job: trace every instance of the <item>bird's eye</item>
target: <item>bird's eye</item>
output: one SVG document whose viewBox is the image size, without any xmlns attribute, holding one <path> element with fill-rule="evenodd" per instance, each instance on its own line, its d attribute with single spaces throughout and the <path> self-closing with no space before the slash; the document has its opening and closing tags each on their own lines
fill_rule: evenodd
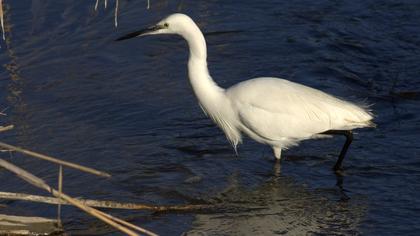
<svg viewBox="0 0 420 236">
<path fill-rule="evenodd" d="M 168 23 L 164 23 L 164 27 L 167 28 L 168 28 L 169 24 Z"/>
</svg>

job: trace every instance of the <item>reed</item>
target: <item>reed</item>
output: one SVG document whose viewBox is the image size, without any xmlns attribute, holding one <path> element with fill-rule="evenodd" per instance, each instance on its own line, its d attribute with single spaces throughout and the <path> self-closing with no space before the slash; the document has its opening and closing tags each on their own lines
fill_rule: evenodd
<svg viewBox="0 0 420 236">
<path fill-rule="evenodd" d="M 0 158 L 0 166 L 16 174 L 20 178 L 31 184 L 52 194 L 59 205 L 58 210 L 58 218 L 60 218 L 61 210 L 61 204 L 70 204 L 79 208 L 89 214 L 110 225 L 120 231 L 128 235 L 133 236 L 139 235 L 136 231 L 146 235 L 156 236 L 157 234 L 138 226 L 132 224 L 123 220 L 93 208 L 85 203 L 62 192 L 62 182 L 63 180 L 62 175 L 63 171 L 61 167 L 65 166 L 89 173 L 105 177 L 111 177 L 107 173 L 73 163 L 64 161 L 59 159 L 11 145 L 0 142 L 0 147 L 5 148 L 9 151 L 16 151 L 27 155 L 33 157 L 48 161 L 59 165 L 58 190 L 55 189 L 50 186 L 42 179 L 21 168 L 18 167 Z M 1 126 L 0 131 L 4 131 L 12 129 L 14 125 L 4 126 L 6 127 Z M 7 193 L 3 193 L 4 198 L 12 199 L 13 194 Z M 24 196 L 20 195 L 20 199 L 30 199 L 32 196 Z M 16 198 L 20 194 L 14 194 Z M 58 222 L 62 222 L 59 219 Z"/>
<path fill-rule="evenodd" d="M 10 151 L 13 151 L 21 153 L 26 155 L 32 157 L 48 161 L 57 164 L 61 165 L 75 169 L 95 175 L 103 177 L 111 177 L 111 175 L 102 171 L 96 170 L 95 169 L 83 166 L 73 163 L 61 160 L 54 157 L 49 156 L 32 151 L 19 147 L 1 142 L 0 143 L 0 147 L 4 148 Z"/>
<path fill-rule="evenodd" d="M 0 0 L 0 23 L 2 31 L 2 36 L 4 41 L 5 40 L 5 36 L 4 23 L 4 17 L 3 4 L 3 0 Z"/>
<path fill-rule="evenodd" d="M 115 0 L 114 18 L 114 23 L 115 27 L 118 27 L 118 18 L 119 4 L 119 0 Z M 96 12 L 98 9 L 99 4 L 99 0 L 96 0 L 96 1 L 94 8 Z M 147 9 L 150 9 L 150 0 L 147 0 Z M 107 6 L 107 0 L 104 0 L 104 7 L 106 10 Z"/>
<path fill-rule="evenodd" d="M 60 192 L 50 186 L 42 179 L 32 174 L 27 171 L 12 164 L 0 158 L 0 166 L 14 173 L 19 177 L 29 183 L 41 189 L 43 189 L 50 193 L 54 196 L 77 207 L 82 210 L 119 230 L 131 236 L 135 236 L 139 235 L 131 229 L 134 229 L 144 234 L 152 236 L 156 236 L 156 234 L 152 232 L 137 226 L 134 227 L 134 225 L 121 219 L 117 218 L 86 205 L 82 202 L 62 192 Z"/>
<path fill-rule="evenodd" d="M 0 132 L 2 132 L 10 130 L 14 128 L 14 126 L 12 125 L 9 125 L 5 126 L 0 126 Z"/>
<path fill-rule="evenodd" d="M 3 0 L 0 0 L 0 24 L 2 31 L 2 37 L 4 41 L 5 39 L 4 18 L 3 1 Z M 119 4 L 119 0 L 115 0 L 114 19 L 114 23 L 115 27 L 118 27 L 118 18 Z M 97 11 L 99 3 L 99 0 L 96 0 L 94 7 L 95 11 Z M 104 0 L 104 8 L 106 9 L 108 4 L 108 0 Z M 150 9 L 151 3 L 150 5 L 150 0 L 147 0 L 147 9 Z"/>
</svg>

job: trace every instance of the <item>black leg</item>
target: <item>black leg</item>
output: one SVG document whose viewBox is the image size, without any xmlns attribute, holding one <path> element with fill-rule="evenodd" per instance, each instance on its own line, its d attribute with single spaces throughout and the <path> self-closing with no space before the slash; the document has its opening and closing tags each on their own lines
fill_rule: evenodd
<svg viewBox="0 0 420 236">
<path fill-rule="evenodd" d="M 353 139 L 353 135 L 351 130 L 330 130 L 323 133 L 321 134 L 339 135 L 343 135 L 346 137 L 346 141 L 341 151 L 338 159 L 335 165 L 334 166 L 334 171 L 337 171 L 342 168 L 341 167 L 342 162 L 351 143 Z"/>
</svg>

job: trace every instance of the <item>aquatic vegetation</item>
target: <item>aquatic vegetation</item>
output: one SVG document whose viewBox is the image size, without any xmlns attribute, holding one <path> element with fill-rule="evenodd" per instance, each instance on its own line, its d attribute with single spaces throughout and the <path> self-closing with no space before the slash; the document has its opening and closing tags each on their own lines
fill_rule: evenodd
<svg viewBox="0 0 420 236">
<path fill-rule="evenodd" d="M 3 1 L 4 0 L 0 0 L 0 24 L 2 33 L 2 37 L 4 41 L 5 39 L 5 35 L 4 20 Z M 119 4 L 119 0 L 115 0 L 114 17 L 114 23 L 115 27 L 118 27 L 118 18 Z M 96 12 L 98 9 L 99 4 L 99 0 L 96 0 L 96 1 L 94 8 Z M 104 0 L 104 8 L 106 9 L 108 5 L 108 0 Z M 150 9 L 150 0 L 147 0 L 147 9 Z"/>
<path fill-rule="evenodd" d="M 114 18 L 114 23 L 115 27 L 118 27 L 118 16 L 119 4 L 119 0 L 115 0 Z M 98 10 L 99 0 L 96 0 L 95 6 L 94 8 L 96 12 Z M 107 8 L 108 0 L 104 0 L 104 6 L 105 10 Z M 150 9 L 150 0 L 147 0 L 147 9 Z"/>
</svg>

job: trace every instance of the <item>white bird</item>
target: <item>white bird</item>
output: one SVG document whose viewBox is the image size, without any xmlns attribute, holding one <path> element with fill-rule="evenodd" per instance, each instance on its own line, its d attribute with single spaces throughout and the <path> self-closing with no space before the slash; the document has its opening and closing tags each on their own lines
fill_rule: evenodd
<svg viewBox="0 0 420 236">
<path fill-rule="evenodd" d="M 117 41 L 145 35 L 162 34 L 178 34 L 187 41 L 189 48 L 188 73 L 190 83 L 202 109 L 223 131 L 235 150 L 238 144 L 242 142 L 242 132 L 258 142 L 271 146 L 277 159 L 281 159 L 281 151 L 295 145 L 302 140 L 325 137 L 336 134 L 346 135 L 346 142 L 334 167 L 335 171 L 341 168 L 341 163 L 352 140 L 351 129 L 374 126 L 372 114 L 365 105 L 359 105 L 336 98 L 319 90 L 286 80 L 278 78 L 266 77 L 256 78 L 241 82 L 227 89 L 220 88 L 210 76 L 207 65 L 207 51 L 205 38 L 199 28 L 189 16 L 177 13 L 167 17 L 152 27 L 131 33 L 117 39 Z"/>
</svg>

